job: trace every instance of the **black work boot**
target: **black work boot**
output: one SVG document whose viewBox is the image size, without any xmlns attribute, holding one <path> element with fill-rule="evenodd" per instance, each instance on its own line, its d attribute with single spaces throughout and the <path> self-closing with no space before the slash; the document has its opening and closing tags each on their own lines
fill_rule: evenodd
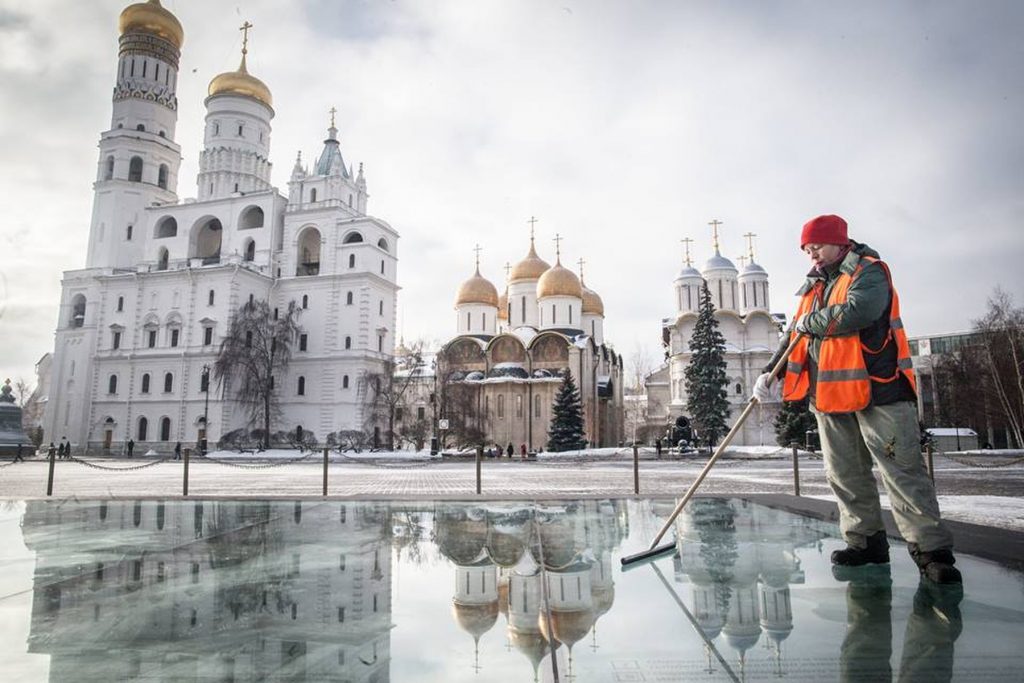
<svg viewBox="0 0 1024 683">
<path fill-rule="evenodd" d="M 831 556 L 832 565 L 847 566 L 861 566 L 867 564 L 889 564 L 889 548 L 885 531 L 882 530 L 866 537 L 866 547 L 862 548 L 851 546 L 841 550 L 834 551 Z"/>
<path fill-rule="evenodd" d="M 942 548 L 931 551 L 922 551 L 915 545 L 911 545 L 910 552 L 913 559 L 919 568 L 922 576 L 938 584 L 962 584 L 962 575 L 954 566 L 955 558 L 950 548 Z"/>
</svg>

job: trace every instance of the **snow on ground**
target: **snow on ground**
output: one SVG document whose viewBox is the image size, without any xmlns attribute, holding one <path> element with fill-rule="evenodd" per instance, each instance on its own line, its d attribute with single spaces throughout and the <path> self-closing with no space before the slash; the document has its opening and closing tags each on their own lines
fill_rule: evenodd
<svg viewBox="0 0 1024 683">
<path fill-rule="evenodd" d="M 973 524 L 1024 532 L 1024 500 L 1015 497 L 960 495 L 938 495 L 938 501 L 943 518 Z M 883 508 L 892 510 L 888 496 L 881 494 L 880 499 Z M 836 502 L 835 495 L 817 495 L 810 497 Z"/>
<path fill-rule="evenodd" d="M 236 450 L 220 450 L 208 452 L 207 457 L 214 460 L 251 459 L 265 459 L 272 460 L 279 459 L 290 460 L 322 458 L 322 451 L 318 450 L 314 452 L 301 453 L 294 449 L 270 449 L 256 452 L 249 450 L 240 452 Z M 429 450 L 417 451 L 372 451 L 367 450 L 360 452 L 347 451 L 340 454 L 332 449 L 329 455 L 331 461 L 346 460 L 404 460 L 417 461 L 439 459 L 439 455 L 431 455 Z"/>
</svg>

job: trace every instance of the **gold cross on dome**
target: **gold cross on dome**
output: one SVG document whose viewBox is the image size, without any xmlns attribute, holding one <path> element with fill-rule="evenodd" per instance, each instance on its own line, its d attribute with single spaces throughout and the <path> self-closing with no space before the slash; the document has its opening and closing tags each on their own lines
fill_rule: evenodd
<svg viewBox="0 0 1024 683">
<path fill-rule="evenodd" d="M 690 252 L 690 244 L 694 242 L 694 240 L 688 237 L 679 240 L 684 244 L 685 248 L 685 262 L 687 266 L 692 266 L 692 262 Z"/>
<path fill-rule="evenodd" d="M 753 263 L 754 261 L 754 253 L 753 238 L 757 236 L 755 233 L 749 232 L 742 235 L 747 239 L 748 245 L 748 251 L 750 262 Z"/>
<path fill-rule="evenodd" d="M 577 263 L 579 267 L 579 271 L 581 280 L 583 279 L 584 274 L 584 270 L 585 260 L 581 257 L 577 262 Z"/>
<path fill-rule="evenodd" d="M 556 242 L 556 261 L 560 262 L 560 243 L 563 238 L 557 232 L 555 236 L 552 240 Z"/>
<path fill-rule="evenodd" d="M 718 227 L 723 224 L 720 220 L 715 219 L 708 223 L 713 229 L 713 245 L 716 251 L 719 252 L 719 242 Z"/>
<path fill-rule="evenodd" d="M 242 54 L 245 55 L 247 54 L 247 49 L 248 33 L 249 29 L 253 28 L 253 24 L 247 20 L 246 20 L 240 28 L 243 33 L 243 37 Z"/>
<path fill-rule="evenodd" d="M 506 262 L 504 266 L 504 270 L 506 271 L 506 279 L 507 281 L 510 277 L 510 272 L 512 268 L 510 262 Z"/>
<path fill-rule="evenodd" d="M 479 244 L 475 244 L 474 251 L 476 255 L 476 268 L 479 272 L 480 254 L 482 250 Z"/>
<path fill-rule="evenodd" d="M 532 216 L 527 222 L 530 224 L 530 233 L 531 243 L 534 239 L 535 229 L 535 224 L 539 220 Z"/>
<path fill-rule="evenodd" d="M 330 115 L 330 124 L 333 129 L 335 126 L 335 115 L 337 112 L 337 110 L 333 105 L 329 111 Z"/>
</svg>

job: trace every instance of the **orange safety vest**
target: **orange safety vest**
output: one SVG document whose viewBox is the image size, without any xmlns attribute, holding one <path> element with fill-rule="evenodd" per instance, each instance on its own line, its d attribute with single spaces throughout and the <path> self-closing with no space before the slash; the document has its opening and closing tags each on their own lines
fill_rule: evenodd
<svg viewBox="0 0 1024 683">
<path fill-rule="evenodd" d="M 846 304 L 850 287 L 866 265 L 879 261 L 885 271 L 892 297 L 889 320 L 889 330 L 881 346 L 876 349 L 867 348 L 858 334 L 824 337 L 820 347 L 815 395 L 815 408 L 821 413 L 842 413 L 859 411 L 867 407 L 871 399 L 871 382 L 887 383 L 898 380 L 901 374 L 906 377 L 915 393 L 917 389 L 915 376 L 912 367 L 910 349 L 900 316 L 899 297 L 893 285 L 887 265 L 875 258 L 862 255 L 859 263 L 852 274 L 840 273 L 832 289 L 826 306 Z M 783 386 L 783 400 L 796 402 L 806 397 L 809 390 L 809 339 L 802 336 L 789 356 Z M 868 375 L 866 356 L 880 354 L 890 343 L 896 343 L 897 357 L 893 376 L 879 377 Z M 802 297 L 797 309 L 795 321 L 805 314 L 821 309 L 825 284 L 819 280 Z M 791 331 L 790 341 L 798 333 Z"/>
</svg>

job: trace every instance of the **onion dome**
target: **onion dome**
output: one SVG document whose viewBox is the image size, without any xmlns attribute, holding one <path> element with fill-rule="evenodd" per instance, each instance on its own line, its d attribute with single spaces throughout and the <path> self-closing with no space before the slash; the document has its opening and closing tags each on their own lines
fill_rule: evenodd
<svg viewBox="0 0 1024 683">
<path fill-rule="evenodd" d="M 508 321 L 508 292 L 506 287 L 506 290 L 502 292 L 498 299 L 498 307 L 497 316 L 499 320 Z"/>
<path fill-rule="evenodd" d="M 455 304 L 457 306 L 468 304 L 481 304 L 499 307 L 499 298 L 495 286 L 488 280 L 480 275 L 478 266 L 474 275 L 459 286 Z"/>
<path fill-rule="evenodd" d="M 675 279 L 677 281 L 688 279 L 703 279 L 701 273 L 691 265 L 687 264 L 680 272 Z"/>
<path fill-rule="evenodd" d="M 121 35 L 132 32 L 152 34 L 170 42 L 176 48 L 180 50 L 184 39 L 184 31 L 178 19 L 169 11 L 161 6 L 159 0 L 150 0 L 146 2 L 141 2 L 130 5 L 123 10 L 119 19 L 119 31 Z"/>
<path fill-rule="evenodd" d="M 602 299 L 595 291 L 587 287 L 581 278 L 582 296 L 582 313 L 604 316 L 604 308 Z"/>
<path fill-rule="evenodd" d="M 219 95 L 236 95 L 249 97 L 257 100 L 271 108 L 273 102 L 270 90 L 261 80 L 249 74 L 246 67 L 246 56 L 244 51 L 239 68 L 235 71 L 221 73 L 212 79 L 208 88 L 208 96 L 213 97 Z"/>
<path fill-rule="evenodd" d="M 552 266 L 538 256 L 535 250 L 533 239 L 531 238 L 530 248 L 526 257 L 512 267 L 509 277 L 509 282 L 514 282 L 524 280 L 538 280 Z"/>
<path fill-rule="evenodd" d="M 760 274 L 767 274 L 763 267 L 756 263 L 751 262 L 745 266 L 741 275 Z"/>
<path fill-rule="evenodd" d="M 704 268 L 705 272 L 712 270 L 721 270 L 726 269 L 736 271 L 735 265 L 728 259 L 722 256 L 717 249 L 715 255 L 707 261 Z"/>
<path fill-rule="evenodd" d="M 497 600 L 482 604 L 462 604 L 457 602 L 453 603 L 453 615 L 458 626 L 475 638 L 479 638 L 495 625 L 499 613 Z"/>
<path fill-rule="evenodd" d="M 544 272 L 538 280 L 537 289 L 537 299 L 554 296 L 568 296 L 578 298 L 583 298 L 583 290 L 579 278 L 570 270 L 562 266 L 557 260 L 555 265 Z"/>
<path fill-rule="evenodd" d="M 542 633 L 550 643 L 552 639 L 569 647 L 583 639 L 594 625 L 595 619 L 593 612 L 589 609 L 568 611 L 552 610 L 551 617 L 551 634 L 547 628 L 547 620 L 543 615 L 539 616 L 539 624 Z"/>
</svg>

